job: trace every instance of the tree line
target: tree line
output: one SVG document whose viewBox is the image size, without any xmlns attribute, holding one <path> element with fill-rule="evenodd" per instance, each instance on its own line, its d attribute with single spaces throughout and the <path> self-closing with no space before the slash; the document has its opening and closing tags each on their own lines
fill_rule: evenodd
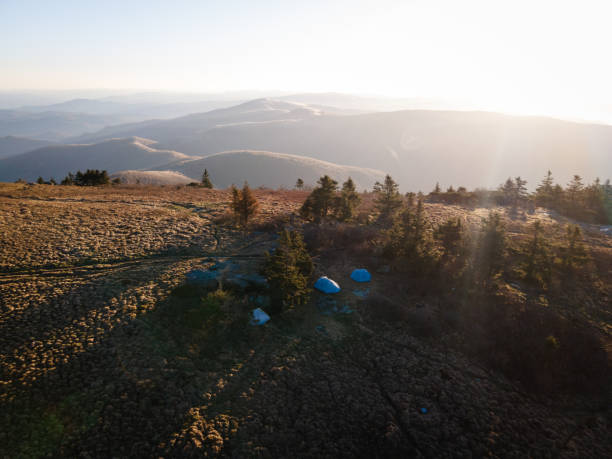
<svg viewBox="0 0 612 459">
<path fill-rule="evenodd" d="M 507 252 L 507 241 L 504 223 L 499 213 L 491 212 L 477 233 L 469 230 L 461 219 L 452 219 L 437 225 L 431 223 L 424 209 L 425 196 L 409 193 L 403 196 L 399 191 L 399 185 L 387 174 L 383 182 L 376 182 L 373 189 L 376 221 L 382 235 L 382 249 L 385 256 L 397 263 L 398 268 L 421 274 L 431 274 L 447 271 L 469 276 L 473 282 L 482 283 L 496 276 L 505 265 Z M 550 284 L 554 273 L 568 275 L 574 273 L 586 260 L 580 227 L 572 225 L 567 227 L 565 246 L 553 246 L 547 243 L 540 224 L 536 223 L 533 228 L 533 239 L 518 251 L 524 259 L 515 267 L 525 280 L 544 286 Z M 338 183 L 327 175 L 320 178 L 300 210 L 302 217 L 318 223 L 328 218 L 345 222 L 351 220 L 360 200 L 350 177 L 339 190 Z M 506 205 L 519 205 L 528 198 L 525 181 L 517 177 L 506 182 L 499 190 Z M 576 178 L 564 193 L 568 199 L 581 199 L 580 193 L 585 193 L 585 202 L 594 189 L 580 187 Z M 539 202 L 545 194 L 547 186 L 539 186 L 533 198 Z M 439 196 L 446 194 L 437 187 L 430 195 Z M 446 193 L 468 193 L 465 189 L 446 191 Z"/>
<path fill-rule="evenodd" d="M 612 224 L 612 186 L 609 179 L 602 183 L 599 178 L 590 184 L 585 184 L 583 178 L 579 175 L 574 175 L 572 179 L 565 187 L 555 182 L 551 171 L 549 171 L 533 193 L 529 193 L 526 186 L 528 182 L 520 177 L 509 178 L 495 190 L 487 190 L 479 189 L 472 191 L 467 191 L 465 187 L 455 189 L 451 186 L 443 192 L 438 184 L 428 196 L 429 201 L 473 206 L 478 205 L 497 205 L 532 209 L 537 206 L 556 211 L 563 215 L 582 221 L 594 223 Z"/>
</svg>

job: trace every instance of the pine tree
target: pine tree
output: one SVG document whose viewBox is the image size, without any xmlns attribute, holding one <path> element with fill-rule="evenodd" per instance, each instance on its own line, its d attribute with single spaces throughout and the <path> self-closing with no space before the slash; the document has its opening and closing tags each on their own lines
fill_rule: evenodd
<svg viewBox="0 0 612 459">
<path fill-rule="evenodd" d="M 37 184 L 43 184 L 45 183 L 43 178 L 40 175 L 36 181 Z"/>
<path fill-rule="evenodd" d="M 107 185 L 110 183 L 110 179 L 106 170 L 101 171 L 96 169 L 87 169 L 85 173 L 77 171 L 76 175 L 69 174 L 62 182 L 62 184 L 73 184 L 79 186 L 94 186 Z M 72 183 L 69 182 L 72 180 Z"/>
<path fill-rule="evenodd" d="M 75 183 L 75 176 L 70 171 L 67 176 L 61 181 L 61 185 L 68 186 L 74 185 Z"/>
<path fill-rule="evenodd" d="M 304 186 L 304 181 L 300 178 L 298 178 L 296 182 L 295 187 L 298 190 L 302 190 Z"/>
<path fill-rule="evenodd" d="M 204 170 L 201 181 L 203 187 L 205 188 L 212 189 L 213 187 L 213 185 L 210 179 L 207 169 L 204 169 Z"/>
<path fill-rule="evenodd" d="M 393 180 L 391 176 L 387 174 L 383 183 L 376 182 L 373 189 L 377 197 L 375 201 L 376 208 L 379 212 L 379 219 L 384 222 L 391 222 L 393 218 L 402 205 L 402 200 L 399 191 L 399 185 Z"/>
<path fill-rule="evenodd" d="M 434 187 L 433 193 L 439 193 L 441 192 L 441 188 L 438 181 L 437 183 L 436 181 L 435 189 Z"/>
<path fill-rule="evenodd" d="M 603 206 L 606 217 L 606 224 L 612 224 L 612 186 L 608 178 L 603 186 L 604 201 Z"/>
<path fill-rule="evenodd" d="M 361 201 L 352 178 L 349 177 L 347 181 L 343 183 L 340 196 L 338 197 L 337 212 L 338 219 L 342 221 L 347 221 L 351 219 L 355 210 Z"/>
<path fill-rule="evenodd" d="M 546 176 L 542 181 L 540 185 L 536 189 L 536 193 L 535 197 L 536 201 L 536 204 L 545 207 L 549 207 L 553 204 L 554 185 L 554 181 L 552 173 L 549 169 Z"/>
<path fill-rule="evenodd" d="M 415 203 L 416 196 L 414 192 L 408 192 L 405 194 L 406 200 L 406 204 L 408 208 L 410 208 L 414 207 Z"/>
<path fill-rule="evenodd" d="M 478 238 L 474 261 L 474 268 L 480 279 L 486 283 L 488 279 L 499 273 L 503 267 L 506 250 L 506 237 L 505 228 L 499 213 L 491 212 L 487 218 L 483 220 Z"/>
<path fill-rule="evenodd" d="M 511 205 L 514 203 L 515 191 L 515 184 L 513 180 L 509 177 L 503 185 L 499 189 L 502 194 L 503 204 L 507 205 Z"/>
<path fill-rule="evenodd" d="M 542 234 L 543 230 L 540 222 L 536 221 L 533 226 L 533 235 L 532 240 L 528 241 L 523 251 L 526 255 L 526 260 L 524 263 L 524 271 L 526 280 L 537 284 L 543 287 L 549 284 L 551 279 L 552 257 L 548 246 Z"/>
<path fill-rule="evenodd" d="M 582 182 L 582 177 L 579 175 L 574 175 L 572 180 L 568 184 L 567 188 L 568 198 L 572 200 L 576 200 L 580 192 L 583 190 L 584 186 Z"/>
<path fill-rule="evenodd" d="M 245 182 L 242 190 L 238 190 L 235 186 L 232 185 L 232 200 L 231 207 L 238 224 L 246 230 L 250 219 L 258 210 L 259 204 L 256 198 L 253 194 L 247 182 Z"/>
<path fill-rule="evenodd" d="M 443 253 L 442 257 L 444 261 L 449 261 L 458 257 L 461 255 L 464 247 L 464 235 L 465 231 L 464 226 L 460 217 L 455 219 L 450 219 L 437 227 L 434 233 L 434 237 L 441 245 Z"/>
<path fill-rule="evenodd" d="M 317 222 L 319 222 L 330 214 L 330 211 L 334 211 L 335 201 L 335 197 L 338 185 L 338 182 L 325 175 L 317 181 L 318 185 L 307 198 L 300 210 L 301 214 L 306 218 L 312 218 Z"/>
<path fill-rule="evenodd" d="M 311 289 L 307 286 L 313 271 L 313 264 L 302 237 L 298 232 L 285 230 L 280 233 L 278 245 L 274 253 L 266 255 L 264 271 L 269 284 L 272 304 L 276 311 L 306 303 Z"/>
<path fill-rule="evenodd" d="M 416 273 L 423 274 L 428 273 L 433 266 L 437 254 L 435 253 L 432 234 L 430 230 L 430 224 L 425 212 L 422 199 L 417 200 L 416 209 L 405 208 L 400 217 L 395 222 L 391 230 L 387 232 L 387 241 L 385 249 L 386 255 L 395 258 L 399 258 L 404 260 L 406 268 Z"/>
<path fill-rule="evenodd" d="M 578 225 L 568 225 L 566 232 L 567 241 L 567 245 L 561 249 L 561 268 L 564 275 L 568 277 L 574 276 L 578 271 L 588 260 L 586 249 L 583 242 L 582 231 Z"/>
<path fill-rule="evenodd" d="M 514 200 L 516 206 L 527 197 L 527 190 L 526 185 L 528 183 L 519 176 L 515 178 L 515 191 Z"/>
</svg>

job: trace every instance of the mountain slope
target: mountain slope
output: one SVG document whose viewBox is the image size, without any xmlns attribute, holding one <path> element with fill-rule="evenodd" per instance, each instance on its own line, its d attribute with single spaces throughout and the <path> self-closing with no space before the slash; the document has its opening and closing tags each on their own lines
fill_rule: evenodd
<svg viewBox="0 0 612 459">
<path fill-rule="evenodd" d="M 0 137 L 0 159 L 34 150 L 35 149 L 50 145 L 51 142 L 40 140 L 23 137 L 9 136 Z"/>
<path fill-rule="evenodd" d="M 77 142 L 93 142 L 112 137 L 135 136 L 149 138 L 154 138 L 162 144 L 170 144 L 180 146 L 184 142 L 190 149 L 189 154 L 198 155 L 198 146 L 193 139 L 205 134 L 210 129 L 239 125 L 284 124 L 319 116 L 323 113 L 321 109 L 302 104 L 268 99 L 257 99 L 236 106 L 218 109 L 202 113 L 196 113 L 169 120 L 149 120 L 133 124 L 112 126 L 98 132 L 77 137 L 71 140 Z M 211 154 L 219 151 L 206 150 Z"/>
<path fill-rule="evenodd" d="M 144 135 L 160 142 L 160 147 L 203 156 L 230 150 L 252 150 L 275 151 L 311 157 L 336 163 L 380 169 L 391 173 L 405 190 L 430 190 L 438 180 L 444 186 L 495 187 L 509 176 L 524 176 L 532 188 L 550 168 L 561 183 L 567 182 L 573 174 L 580 174 L 589 181 L 598 176 L 604 179 L 612 176 L 612 126 L 576 123 L 547 118 L 514 116 L 484 112 L 412 110 L 344 116 L 332 116 L 307 106 L 309 115 L 297 116 L 299 104 L 292 104 L 296 109 L 283 111 L 276 101 L 259 100 L 232 108 L 134 127 L 126 126 L 121 135 Z M 265 104 L 280 108 L 265 111 Z M 256 106 L 258 110 L 249 110 L 249 106 Z"/>
<path fill-rule="evenodd" d="M 161 166 L 154 169 L 161 170 L 173 170 L 199 181 L 204 169 L 208 170 L 215 187 L 224 188 L 232 184 L 241 185 L 246 179 L 252 187 L 266 186 L 275 188 L 283 186 L 289 188 L 293 187 L 298 177 L 302 178 L 306 185 L 315 185 L 317 179 L 326 174 L 341 182 L 351 176 L 359 189 L 371 188 L 375 182 L 383 179 L 384 173 L 379 170 L 340 165 L 307 157 L 263 151 L 247 151 L 232 151 L 215 154 L 202 159 L 181 161 Z"/>
<path fill-rule="evenodd" d="M 189 157 L 175 151 L 154 149 L 155 141 L 133 137 L 131 138 L 112 139 L 100 143 L 80 145 L 62 145 L 50 146 L 0 160 L 0 181 L 12 181 L 22 178 L 26 180 L 33 180 L 40 176 L 61 179 L 70 171 L 90 169 L 105 169 L 110 172 L 128 169 L 139 169 L 150 168 Z"/>
<path fill-rule="evenodd" d="M 106 126 L 124 123 L 134 120 L 131 116 L 121 115 L 73 113 L 55 111 L 31 112 L 19 110 L 0 110 L 0 136 L 15 136 L 32 137 L 38 139 L 50 141 L 58 141 L 85 133 L 100 130 Z"/>
</svg>

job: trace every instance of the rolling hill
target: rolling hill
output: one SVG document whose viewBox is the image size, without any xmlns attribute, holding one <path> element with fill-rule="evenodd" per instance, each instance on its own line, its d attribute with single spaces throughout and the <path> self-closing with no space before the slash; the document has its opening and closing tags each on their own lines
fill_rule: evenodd
<svg viewBox="0 0 612 459">
<path fill-rule="evenodd" d="M 598 176 L 604 179 L 612 176 L 612 126 L 570 122 L 550 118 L 515 116 L 485 112 L 411 110 L 339 116 L 308 106 L 289 102 L 261 99 L 230 108 L 173 119 L 123 127 L 119 126 L 95 134 L 90 138 L 99 139 L 118 132 L 122 136 L 137 135 L 158 140 L 160 147 L 180 151 L 189 155 L 207 156 L 221 151 L 238 150 L 278 151 L 337 163 L 382 170 L 392 173 L 404 190 L 430 190 L 438 180 L 444 186 L 495 187 L 509 176 L 523 176 L 532 188 L 550 168 L 561 183 L 566 183 L 573 174 L 579 174 L 589 181 Z"/>
<path fill-rule="evenodd" d="M 162 143 L 180 146 L 184 144 L 188 148 L 191 155 L 199 155 L 198 150 L 200 145 L 198 139 L 212 129 L 241 126 L 280 125 L 297 122 L 302 120 L 320 116 L 325 112 L 320 108 L 298 103 L 267 99 L 258 99 L 228 108 L 223 108 L 201 113 L 197 113 L 169 120 L 150 120 L 124 125 L 111 126 L 98 132 L 84 135 L 71 139 L 75 142 L 87 142 L 98 141 L 111 137 L 124 137 L 125 132 L 135 136 L 147 138 L 154 138 Z M 209 155 L 221 151 L 206 149 Z M 332 113 L 336 113 L 333 108 L 328 108 Z"/>
<path fill-rule="evenodd" d="M 298 177 L 303 179 L 306 185 L 315 185 L 317 179 L 326 174 L 341 182 L 351 176 L 359 189 L 371 188 L 375 182 L 384 179 L 384 173 L 379 170 L 340 165 L 307 157 L 264 151 L 246 151 L 231 151 L 215 154 L 202 159 L 185 160 L 161 166 L 155 169 L 162 170 L 173 170 L 199 181 L 205 167 L 209 171 L 213 184 L 218 188 L 224 188 L 233 184 L 240 185 L 246 180 L 252 186 L 281 187 L 292 188 Z"/>
<path fill-rule="evenodd" d="M 93 169 L 104 169 L 111 172 L 129 169 L 145 169 L 188 158 L 188 156 L 174 151 L 157 149 L 152 147 L 156 142 L 151 140 L 134 137 L 129 138 L 113 139 L 94 144 L 60 145 L 49 146 L 0 160 L 0 181 L 14 181 L 20 178 L 27 180 L 35 180 L 39 175 L 46 178 L 53 177 L 57 180 L 61 179 L 70 171 Z"/>
<path fill-rule="evenodd" d="M 51 144 L 51 142 L 40 140 L 23 137 L 9 136 L 0 137 L 0 159 L 34 150 L 35 149 L 47 146 Z"/>
</svg>

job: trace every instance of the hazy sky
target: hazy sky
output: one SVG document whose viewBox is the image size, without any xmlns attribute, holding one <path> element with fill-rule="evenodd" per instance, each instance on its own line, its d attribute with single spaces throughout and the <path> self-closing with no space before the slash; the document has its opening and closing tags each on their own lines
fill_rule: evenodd
<svg viewBox="0 0 612 459">
<path fill-rule="evenodd" d="M 168 89 L 183 91 L 217 91 L 255 89 L 278 89 L 292 91 L 331 91 L 398 96 L 444 97 L 486 104 L 491 109 L 595 118 L 612 113 L 611 3 L 604 1 L 449 0 L 305 1 L 219 1 L 91 0 L 59 1 L 0 0 L 0 89 L 52 89 L 101 88 Z"/>
</svg>

